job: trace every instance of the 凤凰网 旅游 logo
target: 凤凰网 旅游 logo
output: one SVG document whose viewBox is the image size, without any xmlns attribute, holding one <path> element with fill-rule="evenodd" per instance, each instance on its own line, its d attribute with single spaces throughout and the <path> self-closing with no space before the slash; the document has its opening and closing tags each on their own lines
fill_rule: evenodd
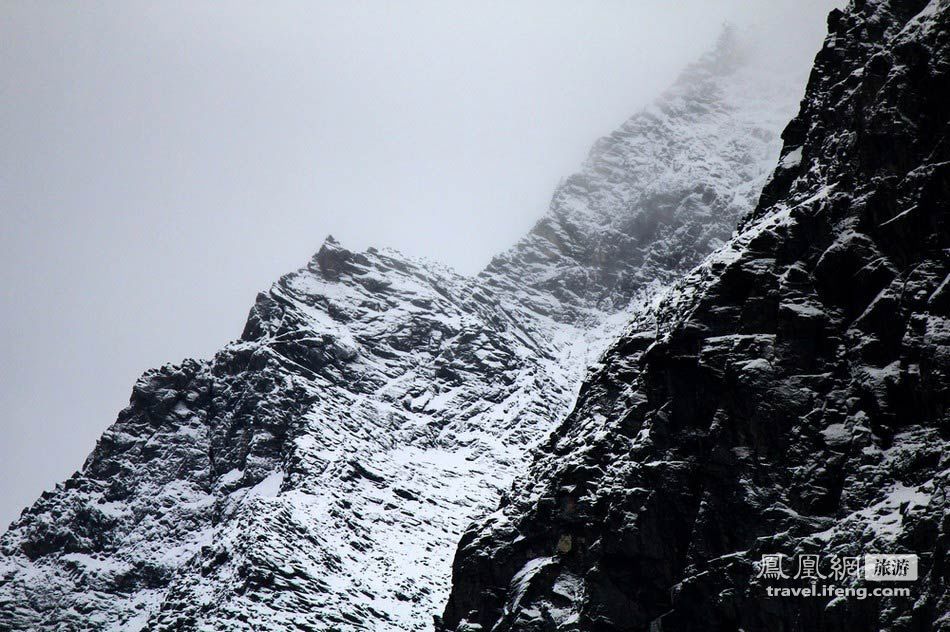
<svg viewBox="0 0 950 632">
<path fill-rule="evenodd" d="M 755 564 L 757 571 L 755 578 L 757 583 L 764 585 L 767 595 L 771 597 L 852 597 L 863 599 L 872 596 L 910 596 L 910 587 L 881 584 L 891 582 L 912 582 L 918 578 L 918 556 L 914 554 L 869 554 L 854 556 L 825 556 L 813 553 L 790 556 L 775 553 L 762 555 L 760 561 Z"/>
</svg>

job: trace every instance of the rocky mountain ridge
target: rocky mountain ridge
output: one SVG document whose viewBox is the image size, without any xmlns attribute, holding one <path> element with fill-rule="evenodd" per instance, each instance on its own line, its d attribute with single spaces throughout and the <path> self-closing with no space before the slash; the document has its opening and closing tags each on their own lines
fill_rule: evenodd
<svg viewBox="0 0 950 632">
<path fill-rule="evenodd" d="M 587 369 L 631 318 L 647 319 L 662 289 L 728 238 L 738 217 L 750 210 L 779 148 L 777 132 L 794 110 L 799 90 L 782 72 L 761 73 L 727 35 L 714 52 L 692 66 L 666 95 L 597 144 L 582 172 L 567 179 L 555 194 L 550 211 L 528 236 L 473 278 L 384 249 L 352 253 L 330 238 L 306 267 L 285 276 L 257 298 L 241 337 L 205 362 L 191 360 L 147 372 L 135 385 L 129 405 L 103 436 L 81 470 L 28 508 L 0 540 L 0 628 L 14 630 L 403 630 L 428 628 L 448 593 L 451 556 L 459 536 L 473 519 L 491 510 L 530 450 L 568 413 Z"/>
<path fill-rule="evenodd" d="M 469 632 L 604 630 L 820 632 L 826 630 L 917 631 L 950 629 L 947 490 L 950 473 L 950 149 L 945 98 L 950 82 L 950 3 L 945 0 L 854 0 L 845 11 L 832 11 L 800 112 L 785 129 L 781 159 L 754 211 L 741 221 L 738 233 L 668 293 L 651 328 L 632 326 L 607 353 L 600 369 L 583 384 L 576 408 L 551 436 L 498 510 L 465 533 L 454 564 L 452 593 L 439 629 Z M 918 555 L 920 576 L 909 595 L 794 597 L 769 595 L 768 587 L 800 586 L 805 582 L 763 575 L 763 556 L 817 556 L 827 575 L 829 560 L 898 553 Z M 878 588 L 860 575 L 841 578 L 842 589 Z"/>
</svg>

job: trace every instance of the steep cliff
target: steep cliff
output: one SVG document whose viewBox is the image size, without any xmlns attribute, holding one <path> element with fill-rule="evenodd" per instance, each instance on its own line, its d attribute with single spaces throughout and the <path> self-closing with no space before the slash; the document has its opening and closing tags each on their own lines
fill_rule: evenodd
<svg viewBox="0 0 950 632">
<path fill-rule="evenodd" d="M 463 631 L 557 630 L 748 631 L 950 630 L 947 497 L 950 472 L 950 249 L 950 127 L 950 2 L 943 0 L 854 0 L 846 10 L 830 13 L 828 35 L 816 59 L 800 112 L 785 129 L 782 156 L 755 210 L 741 222 L 740 231 L 667 294 L 648 329 L 634 324 L 607 353 L 601 368 L 585 382 L 576 407 L 551 436 L 497 511 L 464 534 L 454 565 L 452 593 L 444 616 L 443 629 Z M 818 555 L 820 562 L 879 553 L 917 553 L 920 579 L 910 584 L 911 596 L 825 597 L 769 596 L 762 555 Z M 869 587 L 861 577 L 845 576 L 842 587 Z M 791 578 L 774 586 L 802 585 Z"/>
<path fill-rule="evenodd" d="M 135 386 L 129 406 L 105 433 L 81 470 L 28 508 L 0 541 L 0 628 L 14 630 L 385 630 L 426 629 L 448 595 L 452 554 L 464 526 L 493 509 L 531 448 L 569 412 L 587 368 L 630 319 L 646 313 L 663 288 L 728 239 L 739 216 L 750 210 L 780 147 L 778 132 L 794 111 L 805 78 L 751 64 L 728 34 L 715 51 L 691 67 L 669 92 L 596 146 L 583 170 L 558 188 L 550 211 L 527 237 L 473 278 L 389 251 L 352 252 L 330 239 L 304 268 L 284 277 L 256 300 L 242 337 L 206 361 L 189 361 L 146 373 Z"/>
</svg>

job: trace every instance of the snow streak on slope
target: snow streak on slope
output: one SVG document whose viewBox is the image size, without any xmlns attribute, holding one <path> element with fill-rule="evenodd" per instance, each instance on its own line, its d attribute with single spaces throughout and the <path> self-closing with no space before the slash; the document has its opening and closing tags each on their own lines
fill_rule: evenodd
<svg viewBox="0 0 950 632">
<path fill-rule="evenodd" d="M 646 312 L 665 285 L 728 238 L 737 217 L 749 209 L 779 147 L 777 132 L 795 108 L 800 80 L 753 70 L 727 35 L 714 52 L 689 69 L 667 94 L 596 145 L 586 166 L 557 189 L 550 211 L 526 237 L 473 279 L 390 251 L 349 252 L 330 238 L 305 268 L 284 277 L 256 300 L 242 337 L 205 362 L 190 361 L 146 373 L 135 386 L 131 401 L 78 473 L 27 509 L 0 542 L 0 627 L 12 629 L 183 630 L 212 629 L 391 630 L 426 629 L 448 594 L 451 556 L 464 526 L 496 505 L 529 450 L 569 411 L 587 368 L 628 320 Z"/>
</svg>

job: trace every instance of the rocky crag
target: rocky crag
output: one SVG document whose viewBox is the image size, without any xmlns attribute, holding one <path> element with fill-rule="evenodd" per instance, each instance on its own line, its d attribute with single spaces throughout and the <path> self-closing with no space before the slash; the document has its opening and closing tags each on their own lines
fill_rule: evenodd
<svg viewBox="0 0 950 632">
<path fill-rule="evenodd" d="M 498 510 L 464 534 L 454 565 L 454 584 L 441 629 L 461 631 L 744 631 L 748 632 L 917 631 L 950 629 L 948 482 L 950 475 L 950 226 L 950 107 L 950 3 L 946 0 L 853 0 L 846 10 L 830 13 L 827 37 L 815 63 L 800 112 L 785 129 L 780 160 L 754 211 L 742 220 L 738 233 L 668 293 L 649 328 L 632 326 L 607 353 L 601 368 L 586 380 L 575 408 L 550 437 Z M 878 553 L 917 553 L 920 579 L 909 584 L 912 596 L 769 597 L 768 586 L 797 586 L 803 582 L 773 583 L 760 566 L 764 555 L 818 555 L 821 562 Z M 883 587 L 846 575 L 838 585 L 854 589 Z"/>
<path fill-rule="evenodd" d="M 795 110 L 804 79 L 758 65 L 726 34 L 713 52 L 689 68 L 667 94 L 596 145 L 583 169 L 559 186 L 548 213 L 526 237 L 473 278 L 387 250 L 349 251 L 330 238 L 305 267 L 282 278 L 255 301 L 242 336 L 209 360 L 189 361 L 147 372 L 135 385 L 129 405 L 102 437 L 81 470 L 28 508 L 0 540 L 0 628 L 7 630 L 426 630 L 448 596 L 452 553 L 465 526 L 494 508 L 527 454 L 571 410 L 586 370 L 630 318 L 645 318 L 664 288 L 728 239 L 738 218 L 750 211 L 780 148 L 778 132 Z"/>
</svg>

